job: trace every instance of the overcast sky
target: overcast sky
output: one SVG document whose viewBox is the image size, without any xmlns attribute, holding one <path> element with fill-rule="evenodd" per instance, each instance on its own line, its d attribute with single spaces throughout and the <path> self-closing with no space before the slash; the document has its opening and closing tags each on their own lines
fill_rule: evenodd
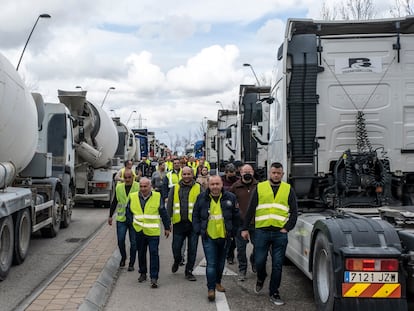
<svg viewBox="0 0 414 311">
<path fill-rule="evenodd" d="M 238 102 L 239 84 L 254 84 L 256 80 L 250 68 L 241 65 L 250 62 L 260 81 L 271 81 L 276 52 L 283 38 L 285 21 L 289 17 L 320 18 L 320 0 L 137 0 L 69 0 L 65 1 L 51 0 L 2 0 L 0 14 L 0 51 L 16 66 L 27 37 L 39 14 L 46 13 L 51 15 L 51 19 L 40 19 L 24 55 L 19 71 L 30 89 L 41 93 L 47 102 L 57 102 L 57 89 L 72 90 L 79 85 L 88 91 L 87 98 L 97 104 L 101 104 L 109 87 L 115 87 L 107 96 L 104 107 L 108 114 L 120 117 L 125 124 L 131 116 L 128 126 L 135 127 L 141 125 L 156 133 L 157 138 L 169 144 L 169 138 L 165 131 L 174 139 L 178 136 L 195 138 L 200 132 L 200 126 L 205 119 L 216 119 L 219 107 L 231 108 L 233 102 Z M 394 0 L 373 0 L 378 18 L 386 16 Z"/>
</svg>

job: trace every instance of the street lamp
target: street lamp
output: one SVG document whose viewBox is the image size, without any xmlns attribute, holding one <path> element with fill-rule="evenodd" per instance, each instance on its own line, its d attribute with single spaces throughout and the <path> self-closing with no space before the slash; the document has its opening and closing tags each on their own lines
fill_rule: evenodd
<svg viewBox="0 0 414 311">
<path fill-rule="evenodd" d="M 133 113 L 136 113 L 136 110 L 133 110 L 130 114 L 130 115 L 126 124 L 127 126 L 131 118 Z"/>
<path fill-rule="evenodd" d="M 109 87 L 108 90 L 107 90 L 105 95 L 101 104 L 101 106 L 102 108 L 107 97 L 109 92 L 111 91 L 109 90 L 115 90 L 115 87 Z"/>
<path fill-rule="evenodd" d="M 223 111 L 224 109 L 224 107 L 221 101 L 217 100 L 216 103 L 216 104 L 220 104 L 220 105 Z"/>
<path fill-rule="evenodd" d="M 257 82 L 258 86 L 260 86 L 260 83 L 256 74 L 254 70 L 252 65 L 248 63 L 244 63 L 243 66 L 248 67 L 250 67 L 252 71 Z"/>
<path fill-rule="evenodd" d="M 77 86 L 74 87 L 77 89 L 81 89 L 83 92 L 83 90 L 82 86 L 77 85 Z"/>
<path fill-rule="evenodd" d="M 167 134 L 167 137 L 168 135 L 170 145 L 169 146 L 172 152 L 173 150 L 172 143 L 172 139 L 170 135 L 167 131 L 163 131 L 163 133 Z"/>
<path fill-rule="evenodd" d="M 22 58 L 29 41 L 36 26 L 40 18 L 48 18 L 52 17 L 48 14 L 40 14 L 37 18 L 35 23 L 27 39 L 19 60 L 16 69 L 16 71 L 18 71 Z"/>
</svg>

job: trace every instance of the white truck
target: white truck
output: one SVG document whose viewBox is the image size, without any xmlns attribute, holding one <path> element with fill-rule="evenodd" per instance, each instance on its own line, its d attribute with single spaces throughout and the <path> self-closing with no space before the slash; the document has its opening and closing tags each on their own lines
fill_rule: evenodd
<svg viewBox="0 0 414 311">
<path fill-rule="evenodd" d="M 237 123 L 237 110 L 230 110 L 222 109 L 218 110 L 217 123 L 217 141 L 216 145 L 217 157 L 217 164 L 218 162 L 217 171 L 218 173 L 223 172 L 226 164 L 230 162 L 234 162 L 236 160 L 240 160 L 240 155 L 237 154 L 237 130 L 238 132 Z"/>
<path fill-rule="evenodd" d="M 414 295 L 414 102 L 414 17 L 361 21 L 317 21 L 306 19 L 288 19 L 284 41 L 277 53 L 278 64 L 272 94 L 275 101 L 271 104 L 268 155 L 268 164 L 278 161 L 284 165 L 286 178 L 297 194 L 300 211 L 296 227 L 290 232 L 286 256 L 313 281 L 314 296 L 317 310 L 407 310 L 407 300 Z"/>
<path fill-rule="evenodd" d="M 125 160 L 131 160 L 134 162 L 138 162 L 137 155 L 137 141 L 131 129 L 125 124 L 121 122 L 119 117 L 113 117 L 112 119 L 114 123 L 118 133 L 118 146 L 113 159 L 112 164 L 112 168 L 115 173 L 121 168 L 124 167 Z"/>
<path fill-rule="evenodd" d="M 95 105 L 86 99 L 87 91 L 68 91 L 58 90 L 58 95 L 60 102 L 68 108 L 74 122 L 73 131 L 75 151 L 75 192 L 74 196 L 75 202 L 92 202 L 97 207 L 105 206 L 109 207 L 114 194 L 114 187 L 112 161 L 118 147 L 118 132 L 113 121 L 109 116 L 99 105 Z"/>
<path fill-rule="evenodd" d="M 0 136 L 0 281 L 6 279 L 12 263 L 19 264 L 24 261 L 28 253 L 32 233 L 40 230 L 43 236 L 55 237 L 60 228 L 69 226 L 72 214 L 74 187 L 74 154 L 71 118 L 67 109 L 62 105 L 46 105 L 39 94 L 30 94 L 15 69 L 5 57 L 0 55 Z"/>
<path fill-rule="evenodd" d="M 217 130 L 218 128 L 217 121 L 211 120 L 207 120 L 207 125 L 205 139 L 205 156 L 206 160 L 210 163 L 210 169 L 214 171 L 209 173 L 211 174 L 215 173 L 218 166 L 217 151 L 216 149 L 217 145 L 217 136 L 218 132 Z"/>
</svg>

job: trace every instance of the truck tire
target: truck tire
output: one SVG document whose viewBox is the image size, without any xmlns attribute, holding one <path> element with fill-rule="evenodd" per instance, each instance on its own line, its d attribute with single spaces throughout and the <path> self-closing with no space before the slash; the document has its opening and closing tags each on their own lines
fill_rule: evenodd
<svg viewBox="0 0 414 311">
<path fill-rule="evenodd" d="M 65 211 L 62 206 L 62 217 L 61 228 L 65 228 L 69 227 L 71 220 L 72 212 L 74 204 L 73 197 L 73 191 L 75 191 L 71 188 L 68 192 L 68 196 L 66 200 L 66 205 L 67 209 Z"/>
<path fill-rule="evenodd" d="M 41 233 L 43 237 L 51 238 L 56 237 L 58 232 L 60 228 L 61 218 L 62 206 L 60 194 L 56 191 L 55 191 L 52 210 L 52 223 L 47 227 L 41 229 Z"/>
<path fill-rule="evenodd" d="M 20 211 L 17 214 L 14 230 L 14 249 L 13 264 L 21 264 L 25 259 L 28 253 L 31 237 L 31 233 L 32 229 L 31 219 L 29 210 L 27 208 Z"/>
<path fill-rule="evenodd" d="M 13 259 L 14 232 L 13 223 L 12 217 L 10 215 L 0 220 L 0 281 L 3 281 L 7 276 L 11 267 Z"/>
<path fill-rule="evenodd" d="M 334 307 L 335 280 L 332 259 L 332 252 L 327 238 L 324 233 L 319 233 L 316 238 L 313 256 L 313 287 L 315 303 L 318 310 L 325 311 L 331 311 Z"/>
</svg>

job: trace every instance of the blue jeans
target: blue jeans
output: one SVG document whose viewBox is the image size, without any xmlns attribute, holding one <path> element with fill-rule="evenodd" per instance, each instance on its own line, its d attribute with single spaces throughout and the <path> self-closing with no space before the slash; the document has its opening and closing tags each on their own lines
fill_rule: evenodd
<svg viewBox="0 0 414 311">
<path fill-rule="evenodd" d="M 272 263 L 272 268 L 271 277 L 269 285 L 269 294 L 270 296 L 278 292 L 281 281 L 283 263 L 288 240 L 288 234 L 277 231 L 268 231 L 260 229 L 256 229 L 255 236 L 255 257 L 257 273 L 257 279 L 260 281 L 264 281 L 267 275 L 266 270 L 266 264 L 269 248 L 271 249 Z"/>
<path fill-rule="evenodd" d="M 136 238 L 138 254 L 139 270 L 137 272 L 145 274 L 147 273 L 147 248 L 149 248 L 150 260 L 150 278 L 158 280 L 159 268 L 159 246 L 160 236 L 148 236 L 143 233 L 143 231 L 139 231 L 141 232 L 136 232 Z"/>
<path fill-rule="evenodd" d="M 230 242 L 230 240 L 222 238 L 216 239 L 212 239 L 209 237 L 202 239 L 203 247 L 207 263 L 206 271 L 207 283 L 208 290 L 212 290 L 215 289 L 216 285 L 221 283 L 222 276 L 225 264 L 226 256 Z"/>
<path fill-rule="evenodd" d="M 125 244 L 126 240 L 126 232 L 128 231 L 129 235 L 130 245 L 130 258 L 129 265 L 133 266 L 135 262 L 136 258 L 136 252 L 137 252 L 135 236 L 135 231 L 132 224 L 127 222 L 128 221 L 122 222 L 117 221 L 116 223 L 117 227 L 117 238 L 119 250 L 121 255 L 122 259 L 126 259 L 127 255 L 126 252 L 126 248 Z"/>
<path fill-rule="evenodd" d="M 187 263 L 185 269 L 185 273 L 187 274 L 192 272 L 195 264 L 197 252 L 198 242 L 198 235 L 192 230 L 188 230 L 190 231 L 179 233 L 173 233 L 172 250 L 175 263 L 180 263 L 182 259 L 182 248 L 184 244 L 185 239 L 188 238 L 188 252 L 187 250 L 188 256 Z"/>
<path fill-rule="evenodd" d="M 249 242 L 249 241 L 241 237 L 241 234 L 242 228 L 239 228 L 236 238 L 237 254 L 237 258 L 239 265 L 239 272 L 245 274 L 247 270 L 248 262 L 247 263 L 246 247 Z M 252 242 L 253 246 L 253 250 L 250 256 L 250 261 L 253 267 L 255 264 L 255 257 L 254 238 L 255 234 L 254 225 L 250 225 L 248 229 L 250 237 L 250 241 Z"/>
</svg>

